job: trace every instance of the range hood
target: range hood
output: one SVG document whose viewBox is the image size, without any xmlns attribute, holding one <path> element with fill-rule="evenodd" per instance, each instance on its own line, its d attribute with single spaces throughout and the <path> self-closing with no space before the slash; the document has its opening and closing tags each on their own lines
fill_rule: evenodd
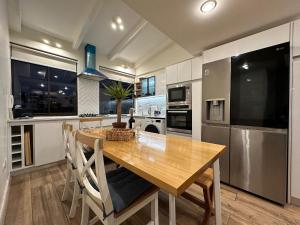
<svg viewBox="0 0 300 225">
<path fill-rule="evenodd" d="M 78 73 L 78 77 L 86 79 L 100 81 L 107 78 L 105 75 L 97 70 L 96 69 L 96 47 L 93 45 L 87 44 L 85 47 L 85 68 L 79 75 Z"/>
</svg>

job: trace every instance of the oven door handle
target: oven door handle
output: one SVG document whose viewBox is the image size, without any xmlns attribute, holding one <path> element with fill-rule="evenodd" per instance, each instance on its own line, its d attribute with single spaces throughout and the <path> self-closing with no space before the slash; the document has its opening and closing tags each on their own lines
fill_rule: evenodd
<svg viewBox="0 0 300 225">
<path fill-rule="evenodd" d="M 184 114 L 188 112 L 189 111 L 167 111 L 167 113 L 179 113 Z"/>
</svg>

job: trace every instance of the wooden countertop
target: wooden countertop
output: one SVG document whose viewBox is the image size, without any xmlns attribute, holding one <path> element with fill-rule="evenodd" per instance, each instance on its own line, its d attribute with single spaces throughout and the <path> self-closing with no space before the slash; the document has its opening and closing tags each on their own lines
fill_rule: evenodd
<svg viewBox="0 0 300 225">
<path fill-rule="evenodd" d="M 152 183 L 172 194 L 178 196 L 196 180 L 198 176 L 199 176 L 219 158 L 221 153 L 225 150 L 225 146 L 207 143 L 195 140 L 187 139 L 183 137 L 163 135 L 145 132 L 140 132 L 139 136 L 127 142 L 109 141 L 104 141 L 104 155 L 108 157 Z M 104 133 L 99 128 L 87 131 L 80 131 L 90 136 L 97 137 L 103 137 Z"/>
</svg>

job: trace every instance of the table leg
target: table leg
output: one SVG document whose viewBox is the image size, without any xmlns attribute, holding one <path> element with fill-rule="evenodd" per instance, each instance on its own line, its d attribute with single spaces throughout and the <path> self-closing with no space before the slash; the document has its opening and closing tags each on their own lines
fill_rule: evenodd
<svg viewBox="0 0 300 225">
<path fill-rule="evenodd" d="M 216 225 L 220 225 L 222 224 L 221 211 L 221 202 L 220 185 L 220 173 L 219 158 L 218 161 L 217 159 L 213 165 L 214 173 L 214 197 L 215 213 Z"/>
<path fill-rule="evenodd" d="M 174 195 L 170 194 L 169 195 L 169 225 L 176 225 L 176 207 L 175 203 L 176 197 Z"/>
</svg>

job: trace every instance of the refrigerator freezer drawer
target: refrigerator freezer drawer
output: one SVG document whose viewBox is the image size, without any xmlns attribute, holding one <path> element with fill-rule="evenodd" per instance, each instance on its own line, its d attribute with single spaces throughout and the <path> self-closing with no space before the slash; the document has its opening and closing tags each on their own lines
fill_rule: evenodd
<svg viewBox="0 0 300 225">
<path fill-rule="evenodd" d="M 211 143 L 224 145 L 226 146 L 226 150 L 220 158 L 220 163 L 221 181 L 225 183 L 229 183 L 229 155 L 229 151 L 230 131 L 230 126 L 204 125 L 202 127 L 202 141 L 209 142 Z"/>
<path fill-rule="evenodd" d="M 230 163 L 230 184 L 242 189 L 253 193 L 281 204 L 287 203 L 287 159 L 288 155 L 287 144 L 287 131 L 278 130 L 274 129 L 275 130 L 252 129 L 239 127 L 231 127 L 231 138 L 230 142 L 231 146 Z"/>
</svg>

